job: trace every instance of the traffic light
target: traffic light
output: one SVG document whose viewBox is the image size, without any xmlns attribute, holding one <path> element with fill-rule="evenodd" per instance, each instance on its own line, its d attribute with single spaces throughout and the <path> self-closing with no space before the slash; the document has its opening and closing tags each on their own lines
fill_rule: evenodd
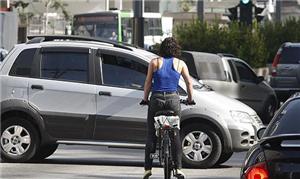
<svg viewBox="0 0 300 179">
<path fill-rule="evenodd" d="M 265 16 L 261 14 L 264 10 L 264 8 L 259 7 L 255 6 L 255 12 L 254 10 L 255 14 L 255 18 L 257 21 L 258 22 L 262 21 L 264 17 Z"/>
<path fill-rule="evenodd" d="M 240 21 L 242 24 L 251 25 L 252 23 L 252 12 L 253 4 L 251 0 L 240 0 L 240 5 L 239 3 L 240 11 Z"/>
<path fill-rule="evenodd" d="M 234 6 L 236 7 L 228 8 L 228 11 L 231 13 L 227 15 L 230 20 L 233 21 L 237 21 L 238 19 L 238 11 L 237 10 L 238 6 Z"/>
<path fill-rule="evenodd" d="M 264 8 L 258 7 L 257 6 L 253 4 L 252 0 L 240 0 L 240 2 L 237 6 L 230 8 L 228 8 L 228 11 L 231 13 L 227 15 L 231 21 L 238 21 L 242 24 L 247 25 L 251 25 L 254 18 L 259 22 L 264 18 L 264 15 L 260 14 L 263 12 Z"/>
</svg>

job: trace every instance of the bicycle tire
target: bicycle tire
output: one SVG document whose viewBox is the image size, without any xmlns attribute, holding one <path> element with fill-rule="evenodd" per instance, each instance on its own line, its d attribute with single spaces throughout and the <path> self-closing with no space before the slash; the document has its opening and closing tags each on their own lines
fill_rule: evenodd
<svg viewBox="0 0 300 179">
<path fill-rule="evenodd" d="M 170 141 L 169 135 L 166 135 L 163 140 L 163 145 L 164 161 L 164 178 L 166 179 L 170 179 L 171 177 L 171 162 L 170 158 L 171 154 Z"/>
</svg>

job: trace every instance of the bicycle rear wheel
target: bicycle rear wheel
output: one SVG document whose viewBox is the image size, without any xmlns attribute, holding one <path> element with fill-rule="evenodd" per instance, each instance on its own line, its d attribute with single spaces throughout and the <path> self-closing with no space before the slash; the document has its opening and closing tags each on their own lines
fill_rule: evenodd
<svg viewBox="0 0 300 179">
<path fill-rule="evenodd" d="M 164 160 L 163 158 L 164 162 L 164 178 L 166 179 L 170 179 L 171 177 L 171 169 L 172 165 L 171 160 L 171 152 L 170 141 L 169 137 L 165 137 L 163 141 L 163 146 Z"/>
</svg>

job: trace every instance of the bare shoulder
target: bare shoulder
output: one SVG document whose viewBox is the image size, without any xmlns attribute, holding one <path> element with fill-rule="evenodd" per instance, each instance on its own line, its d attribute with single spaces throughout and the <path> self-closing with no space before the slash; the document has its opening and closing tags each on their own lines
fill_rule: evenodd
<svg viewBox="0 0 300 179">
<path fill-rule="evenodd" d="M 158 58 L 155 58 L 150 61 L 150 64 L 154 69 L 158 69 L 157 68 L 159 64 L 159 62 L 157 61 L 161 60 L 161 57 L 156 57 Z"/>
<path fill-rule="evenodd" d="M 175 60 L 179 67 L 182 68 L 186 66 L 186 63 L 182 60 L 178 58 L 173 58 L 175 59 L 177 60 Z"/>
</svg>

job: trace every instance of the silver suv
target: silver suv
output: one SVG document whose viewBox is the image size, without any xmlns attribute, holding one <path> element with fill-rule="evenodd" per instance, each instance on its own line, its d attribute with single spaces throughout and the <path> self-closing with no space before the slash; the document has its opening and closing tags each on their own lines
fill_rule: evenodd
<svg viewBox="0 0 300 179">
<path fill-rule="evenodd" d="M 16 45 L 14 49 L 7 56 L 0 67 L 1 87 L 1 156 L 4 161 L 20 162 L 43 159 L 51 155 L 57 148 L 58 144 L 84 144 L 143 149 L 146 137 L 146 122 L 147 108 L 139 105 L 143 95 L 143 86 L 147 71 L 148 62 L 157 56 L 143 50 L 106 41 L 72 36 L 45 36 L 33 38 L 25 44 Z M 194 80 L 194 99 L 198 105 L 192 106 L 182 105 L 181 132 L 183 151 L 183 161 L 186 166 L 199 167 L 211 167 L 216 164 L 224 162 L 229 159 L 233 152 L 248 150 L 256 141 L 256 132 L 262 125 L 260 119 L 252 109 L 240 102 L 215 93 Z M 183 100 L 187 97 L 184 81 L 182 79 L 178 89 Z"/>
<path fill-rule="evenodd" d="M 183 58 L 186 62 L 190 70 L 191 75 L 205 84 L 211 86 L 213 90 L 227 96 L 238 100 L 246 104 L 255 110 L 259 115 L 263 122 L 267 124 L 273 116 L 277 108 L 277 98 L 275 93 L 273 89 L 264 81 L 264 77 L 255 75 L 255 73 L 247 63 L 242 60 L 237 58 L 232 55 L 228 54 L 216 54 L 190 51 L 186 51 L 182 53 Z"/>
<path fill-rule="evenodd" d="M 294 93 L 300 91 L 300 43 L 293 43 L 287 42 L 289 43 L 284 43 L 279 49 L 273 61 L 272 68 L 272 72 L 270 80 L 270 84 L 274 89 L 280 101 L 284 102 L 287 99 Z"/>
</svg>

